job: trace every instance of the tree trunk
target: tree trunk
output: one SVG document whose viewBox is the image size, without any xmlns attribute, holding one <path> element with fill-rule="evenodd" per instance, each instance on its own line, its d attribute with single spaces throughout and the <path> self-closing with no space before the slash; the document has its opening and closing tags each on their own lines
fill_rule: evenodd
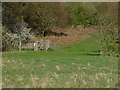
<svg viewBox="0 0 120 90">
<path fill-rule="evenodd" d="M 104 51 L 103 50 L 103 41 L 102 37 L 104 37 L 103 34 L 102 28 L 100 31 L 101 36 L 100 39 L 100 55 L 103 55 Z"/>
<path fill-rule="evenodd" d="M 21 53 L 21 41 L 19 41 L 19 50 Z"/>
<path fill-rule="evenodd" d="M 44 37 L 44 33 L 46 32 L 42 31 L 42 37 Z"/>
<path fill-rule="evenodd" d="M 101 39 L 100 44 L 100 55 L 103 55 L 104 51 L 103 50 L 103 41 Z"/>
<path fill-rule="evenodd" d="M 43 36 L 45 37 L 46 36 L 46 32 L 44 32 Z"/>
</svg>

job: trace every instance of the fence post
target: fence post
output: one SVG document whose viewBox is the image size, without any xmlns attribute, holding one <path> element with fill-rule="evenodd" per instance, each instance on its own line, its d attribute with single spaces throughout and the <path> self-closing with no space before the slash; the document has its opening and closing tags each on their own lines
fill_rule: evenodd
<svg viewBox="0 0 120 90">
<path fill-rule="evenodd" d="M 36 40 L 34 46 L 34 51 L 38 51 L 38 44 Z"/>
<path fill-rule="evenodd" d="M 36 51 L 38 51 L 38 43 L 36 41 Z"/>
<path fill-rule="evenodd" d="M 50 43 L 50 42 L 51 41 L 47 40 L 45 42 L 44 48 L 45 46 L 45 48 L 46 53 L 49 47 Z"/>
<path fill-rule="evenodd" d="M 36 51 L 36 43 L 34 41 L 34 51 Z"/>
</svg>

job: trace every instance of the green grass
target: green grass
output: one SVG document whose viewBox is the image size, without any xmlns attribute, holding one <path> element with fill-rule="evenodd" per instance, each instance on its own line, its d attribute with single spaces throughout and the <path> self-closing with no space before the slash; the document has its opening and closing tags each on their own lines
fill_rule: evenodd
<svg viewBox="0 0 120 90">
<path fill-rule="evenodd" d="M 69 87 L 68 88 L 106 88 L 104 87 L 117 88 L 118 86 L 118 62 L 117 57 L 102 56 L 89 54 L 87 53 L 95 52 L 99 53 L 99 47 L 98 43 L 95 42 L 95 38 L 91 37 L 92 38 L 83 39 L 79 42 L 69 45 L 60 46 L 57 50 L 49 49 L 49 51 L 47 52 L 41 51 L 35 52 L 31 50 L 26 50 L 23 52 L 7 52 L 3 53 L 3 66 L 2 71 L 3 79 L 3 87 L 22 88 L 54 88 L 58 87 L 63 88 Z M 65 50 L 62 53 L 61 50 Z"/>
<path fill-rule="evenodd" d="M 87 38 L 89 39 L 83 39 L 79 42 L 73 43 L 74 44 L 64 45 L 58 48 L 58 50 L 63 50 L 69 52 L 88 52 L 86 53 L 91 52 L 99 52 L 99 44 L 97 43 L 95 38 L 91 37 Z"/>
</svg>

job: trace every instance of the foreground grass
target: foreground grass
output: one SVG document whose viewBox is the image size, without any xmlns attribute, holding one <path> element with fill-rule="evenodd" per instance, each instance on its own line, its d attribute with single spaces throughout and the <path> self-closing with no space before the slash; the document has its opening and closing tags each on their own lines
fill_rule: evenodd
<svg viewBox="0 0 120 90">
<path fill-rule="evenodd" d="M 92 39 L 94 38 L 90 38 L 81 41 L 77 43 L 65 46 L 62 46 L 55 51 L 43 52 L 44 51 L 38 52 L 33 52 L 33 51 L 17 53 L 18 52 L 11 52 L 3 53 L 3 80 L 3 87 L 20 88 L 54 88 L 58 87 L 63 88 L 94 88 L 105 88 L 103 87 L 112 88 L 117 88 L 118 84 L 118 64 L 117 57 L 102 56 L 87 54 L 87 52 L 98 52 L 98 46 Z M 62 53 L 61 50 L 65 50 Z M 90 41 L 92 40 L 93 42 Z"/>
</svg>

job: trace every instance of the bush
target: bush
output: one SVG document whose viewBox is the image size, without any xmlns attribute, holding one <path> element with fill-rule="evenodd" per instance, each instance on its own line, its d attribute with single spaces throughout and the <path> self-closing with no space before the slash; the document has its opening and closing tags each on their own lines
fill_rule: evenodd
<svg viewBox="0 0 120 90">
<path fill-rule="evenodd" d="M 116 41 L 118 38 L 118 29 L 116 24 L 113 19 L 112 19 L 108 17 L 106 18 L 100 18 L 99 20 L 99 24 L 100 25 L 96 26 L 97 30 L 99 32 L 98 39 L 99 43 L 100 41 L 100 45 L 102 48 L 101 49 L 103 50 L 100 50 L 105 52 L 103 53 L 109 53 L 110 54 L 118 52 L 118 43 L 117 45 Z"/>
<path fill-rule="evenodd" d="M 7 29 L 4 25 L 2 28 L 2 51 L 10 51 L 12 49 L 12 45 L 7 43 L 6 38 Z"/>
</svg>

